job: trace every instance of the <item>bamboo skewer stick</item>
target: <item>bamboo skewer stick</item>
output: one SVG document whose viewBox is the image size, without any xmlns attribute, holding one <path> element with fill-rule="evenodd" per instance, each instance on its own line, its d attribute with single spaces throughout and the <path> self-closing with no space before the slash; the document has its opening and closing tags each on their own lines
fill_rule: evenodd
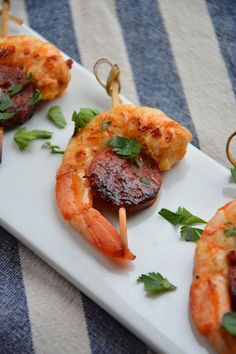
<svg viewBox="0 0 236 354">
<path fill-rule="evenodd" d="M 236 132 L 233 133 L 228 137 L 226 145 L 226 154 L 228 159 L 232 164 L 235 168 L 236 166 L 236 160 L 233 156 L 230 151 L 230 146 L 232 139 L 236 136 Z"/>
<path fill-rule="evenodd" d="M 7 35 L 8 29 L 7 31 L 8 19 L 9 2 L 9 0 L 3 0 L 2 16 L 1 31 L 1 37 L 5 37 Z"/>
<path fill-rule="evenodd" d="M 112 97 L 112 106 L 114 107 L 122 104 L 122 103 L 119 96 L 120 88 L 120 79 L 119 81 L 120 71 L 118 65 L 114 64 L 112 64 L 109 60 L 105 59 L 100 59 L 95 63 L 94 68 L 94 73 L 97 80 L 101 85 L 105 88 L 108 95 Z M 126 210 L 124 207 L 120 207 L 122 208 L 119 208 L 119 217 L 120 235 L 126 246 L 127 244 L 127 223 Z M 107 79 L 106 84 L 103 83 L 98 74 L 98 70 L 99 66 L 104 63 L 108 64 L 111 68 Z"/>
<path fill-rule="evenodd" d="M 22 25 L 23 24 L 23 20 L 15 16 L 8 13 L 8 18 L 13 21 L 19 25 Z M 0 17 L 3 13 L 3 10 L 0 10 Z"/>
<path fill-rule="evenodd" d="M 124 207 L 120 207 L 122 208 L 119 208 L 119 221 L 120 231 L 120 235 L 125 245 L 127 245 L 127 224 L 126 209 Z"/>
</svg>

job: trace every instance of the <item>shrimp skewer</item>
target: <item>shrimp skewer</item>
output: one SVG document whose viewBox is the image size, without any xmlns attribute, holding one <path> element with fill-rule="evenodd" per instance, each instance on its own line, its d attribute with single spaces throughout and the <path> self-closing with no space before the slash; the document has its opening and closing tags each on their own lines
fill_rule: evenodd
<svg viewBox="0 0 236 354">
<path fill-rule="evenodd" d="M 0 39 L 0 66 L 11 74 L 11 72 L 22 71 L 26 77 L 32 76 L 31 86 L 39 90 L 42 95 L 42 99 L 47 100 L 51 100 L 63 94 L 70 80 L 70 74 L 69 70 L 72 65 L 72 60 L 64 60 L 58 49 L 53 45 L 28 35 L 23 35 L 7 36 L 7 22 L 9 17 L 21 25 L 22 21 L 14 16 L 8 14 L 10 0 L 3 0 L 3 8 L 1 12 L 2 18 L 1 34 L 3 38 Z M 3 128 L 20 124 L 31 115 L 27 115 L 27 110 L 32 111 L 32 107 L 28 110 L 25 103 L 23 116 L 20 115 L 23 108 L 11 119 L 12 120 L 0 122 L 0 164 L 3 141 Z M 9 86 L 10 78 L 9 80 L 3 83 L 5 88 Z"/>
<path fill-rule="evenodd" d="M 221 354 L 236 354 L 236 338 L 225 331 L 220 325 L 223 315 L 228 312 L 232 311 L 234 300 L 232 298 L 231 290 L 232 286 L 230 278 L 230 269 L 229 258 L 232 253 L 236 255 L 236 248 L 235 237 L 227 237 L 225 231 L 230 227 L 236 227 L 236 200 L 234 200 L 218 210 L 214 217 L 208 223 L 197 245 L 195 254 L 194 271 L 194 278 L 190 292 L 190 307 L 193 319 L 199 331 L 202 335 L 207 336 L 209 340 Z"/>
<path fill-rule="evenodd" d="M 35 87 L 41 91 L 44 100 L 51 100 L 63 94 L 70 80 L 70 69 L 72 65 L 72 60 L 64 60 L 59 50 L 51 44 L 29 35 L 9 35 L 0 39 L 0 65 L 13 66 L 24 70 L 28 75 L 32 74 L 32 81 Z"/>
<path fill-rule="evenodd" d="M 130 260 L 134 259 L 134 255 L 129 251 L 125 237 L 121 237 L 111 224 L 98 211 L 93 208 L 93 200 L 90 181 L 87 177 L 88 168 L 96 155 L 105 148 L 108 141 L 112 136 L 120 135 L 136 139 L 143 147 L 149 156 L 151 156 L 158 164 L 161 171 L 167 170 L 184 157 L 188 143 L 191 139 L 191 134 L 188 130 L 169 118 L 162 112 L 156 109 L 151 108 L 126 105 L 122 105 L 114 107 L 108 111 L 98 115 L 92 120 L 74 137 L 70 141 L 65 152 L 62 163 L 57 173 L 56 192 L 57 203 L 65 219 L 69 220 L 76 229 L 90 242 L 99 248 L 104 254 Z M 108 121 L 111 122 L 108 128 L 104 130 L 100 129 L 101 125 Z"/>
</svg>

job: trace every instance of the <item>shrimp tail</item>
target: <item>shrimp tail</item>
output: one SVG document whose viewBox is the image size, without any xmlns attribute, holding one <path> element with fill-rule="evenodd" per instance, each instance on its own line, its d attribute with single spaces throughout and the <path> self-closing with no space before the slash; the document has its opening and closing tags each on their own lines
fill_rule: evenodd
<svg viewBox="0 0 236 354">
<path fill-rule="evenodd" d="M 94 245 L 101 251 L 105 254 L 112 257 L 117 257 L 121 258 L 125 260 L 132 260 L 136 258 L 129 249 L 126 243 L 122 239 L 119 234 L 106 218 L 102 216 L 100 212 L 95 209 L 90 207 L 79 214 L 73 216 L 71 220 L 72 225 L 84 236 L 84 238 Z"/>
</svg>

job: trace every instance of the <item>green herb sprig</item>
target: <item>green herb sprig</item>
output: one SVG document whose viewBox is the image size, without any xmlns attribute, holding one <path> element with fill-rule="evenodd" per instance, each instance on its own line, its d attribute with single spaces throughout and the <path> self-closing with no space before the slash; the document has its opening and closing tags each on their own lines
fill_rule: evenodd
<svg viewBox="0 0 236 354">
<path fill-rule="evenodd" d="M 138 143 L 136 139 L 134 138 L 129 138 L 121 136 L 115 136 L 108 140 L 107 145 L 111 147 L 113 151 L 117 153 L 120 156 L 126 159 L 130 159 L 134 158 L 139 155 L 140 152 L 142 148 L 142 145 Z"/>
<path fill-rule="evenodd" d="M 226 237 L 232 237 L 236 236 L 236 227 L 232 227 L 234 226 L 230 227 L 229 227 L 224 230 L 224 233 Z"/>
<path fill-rule="evenodd" d="M 231 173 L 231 177 L 233 182 L 236 183 L 236 167 L 230 169 Z"/>
<path fill-rule="evenodd" d="M 61 150 L 62 149 L 58 146 L 56 145 L 52 145 L 50 142 L 46 142 L 41 146 L 44 148 L 48 148 L 52 154 L 64 154 L 65 151 Z"/>
<path fill-rule="evenodd" d="M 13 85 L 8 88 L 8 93 L 9 91 L 10 96 L 13 96 L 20 92 L 21 92 L 24 87 L 24 85 L 22 84 L 15 84 L 17 85 Z"/>
<path fill-rule="evenodd" d="M 38 139 L 49 139 L 51 138 L 53 133 L 49 131 L 43 130 L 36 130 L 26 131 L 26 128 L 25 127 L 18 129 L 14 135 L 14 140 L 15 142 L 18 146 L 21 152 L 27 149 L 31 141 Z"/>
<path fill-rule="evenodd" d="M 206 224 L 206 221 L 194 215 L 186 209 L 182 207 L 179 207 L 176 212 L 173 212 L 169 210 L 164 208 L 159 211 L 159 214 L 163 217 L 173 225 L 175 226 L 178 225 L 183 225 L 181 229 L 181 240 L 196 242 L 200 237 L 203 231 L 202 229 L 196 228 L 191 227 L 191 225 L 200 224 Z"/>
<path fill-rule="evenodd" d="M 109 121 L 105 121 L 107 122 L 102 122 L 100 126 L 100 131 L 102 132 L 108 128 L 111 124 L 113 122 Z"/>
<path fill-rule="evenodd" d="M 142 177 L 140 178 L 140 182 L 145 185 L 150 185 L 150 179 L 144 176 L 145 177 Z"/>
<path fill-rule="evenodd" d="M 64 116 L 62 111 L 60 107 L 61 106 L 52 106 L 48 111 L 48 116 L 51 121 L 58 127 L 62 129 L 66 127 L 67 123 Z"/>
<path fill-rule="evenodd" d="M 169 282 L 168 279 L 163 277 L 160 273 L 150 272 L 147 274 L 142 274 L 137 280 L 138 283 L 142 282 L 144 285 L 144 289 L 148 295 L 153 296 L 162 293 L 175 290 L 177 289 L 177 287 Z"/>
<path fill-rule="evenodd" d="M 12 118 L 15 114 L 11 112 L 0 112 L 0 121 L 1 121 L 5 120 L 4 121 Z"/>
<path fill-rule="evenodd" d="M 42 92 L 41 94 L 40 90 L 36 89 L 35 93 L 33 97 L 27 101 L 27 105 L 34 105 L 40 101 L 42 100 Z"/>
<path fill-rule="evenodd" d="M 203 229 L 195 228 L 188 226 L 182 226 L 181 229 L 181 240 L 194 242 L 198 241 L 200 237 L 203 232 Z"/>
<path fill-rule="evenodd" d="M 72 121 L 75 123 L 75 127 L 74 131 L 73 136 L 81 129 L 85 127 L 96 115 L 100 113 L 98 110 L 89 108 L 81 108 L 79 112 L 74 111 L 72 117 Z"/>
<path fill-rule="evenodd" d="M 9 108 L 13 106 L 12 100 L 11 99 L 9 95 L 5 94 L 2 92 L 0 92 L 0 111 L 3 112 L 7 110 Z"/>
<path fill-rule="evenodd" d="M 233 336 L 236 336 L 236 312 L 227 312 L 229 313 L 225 313 L 223 316 L 220 324 L 222 328 L 223 328 L 229 333 Z"/>
</svg>

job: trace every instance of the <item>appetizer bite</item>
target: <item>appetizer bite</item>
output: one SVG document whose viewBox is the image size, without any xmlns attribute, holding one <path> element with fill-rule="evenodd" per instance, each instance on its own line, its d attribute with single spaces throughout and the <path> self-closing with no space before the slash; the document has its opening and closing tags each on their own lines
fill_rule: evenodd
<svg viewBox="0 0 236 354">
<path fill-rule="evenodd" d="M 168 170 L 185 156 L 188 143 L 191 139 L 191 133 L 185 128 L 168 117 L 158 109 L 121 104 L 118 95 L 117 67 L 113 67 L 108 79 L 109 87 L 107 91 L 112 95 L 114 107 L 109 111 L 102 113 L 95 112 L 76 132 L 69 142 L 60 167 L 57 172 L 56 187 L 56 197 L 59 208 L 64 218 L 70 221 L 80 234 L 106 255 L 120 258 L 124 260 L 133 260 L 135 257 L 129 249 L 127 243 L 125 219 L 125 209 L 136 210 L 150 205 L 155 201 L 161 182 L 160 171 Z M 93 208 L 93 194 L 101 198 L 114 207 L 119 208 L 121 233 L 119 233 L 99 211 Z"/>
<path fill-rule="evenodd" d="M 49 43 L 28 35 L 7 35 L 7 24 L 9 1 L 3 1 L 2 20 L 2 38 L 0 38 L 0 161 L 1 159 L 1 153 L 3 129 L 8 129 L 13 128 L 23 123 L 33 115 L 35 108 L 35 104 L 41 100 L 51 100 L 63 94 L 67 87 L 70 80 L 70 69 L 72 65 L 72 59 L 64 60 L 60 52 L 56 47 Z M 17 20 L 18 23 L 22 21 Z"/>
<path fill-rule="evenodd" d="M 72 59 L 64 60 L 59 50 L 54 45 L 29 35 L 8 35 L 0 39 L 0 65 L 4 66 L 17 68 L 23 71 L 27 77 L 32 76 L 32 83 L 36 89 L 40 91 L 44 100 L 51 100 L 63 94 L 70 80 L 70 71 L 72 64 Z"/>
<path fill-rule="evenodd" d="M 219 353 L 224 354 L 236 354 L 236 246 L 235 242 L 236 232 L 236 200 L 225 205 L 218 210 L 215 215 L 208 223 L 200 239 L 197 244 L 195 255 L 194 270 L 194 278 L 190 292 L 190 308 L 194 322 L 199 332 L 203 335 L 207 337 Z"/>
</svg>

